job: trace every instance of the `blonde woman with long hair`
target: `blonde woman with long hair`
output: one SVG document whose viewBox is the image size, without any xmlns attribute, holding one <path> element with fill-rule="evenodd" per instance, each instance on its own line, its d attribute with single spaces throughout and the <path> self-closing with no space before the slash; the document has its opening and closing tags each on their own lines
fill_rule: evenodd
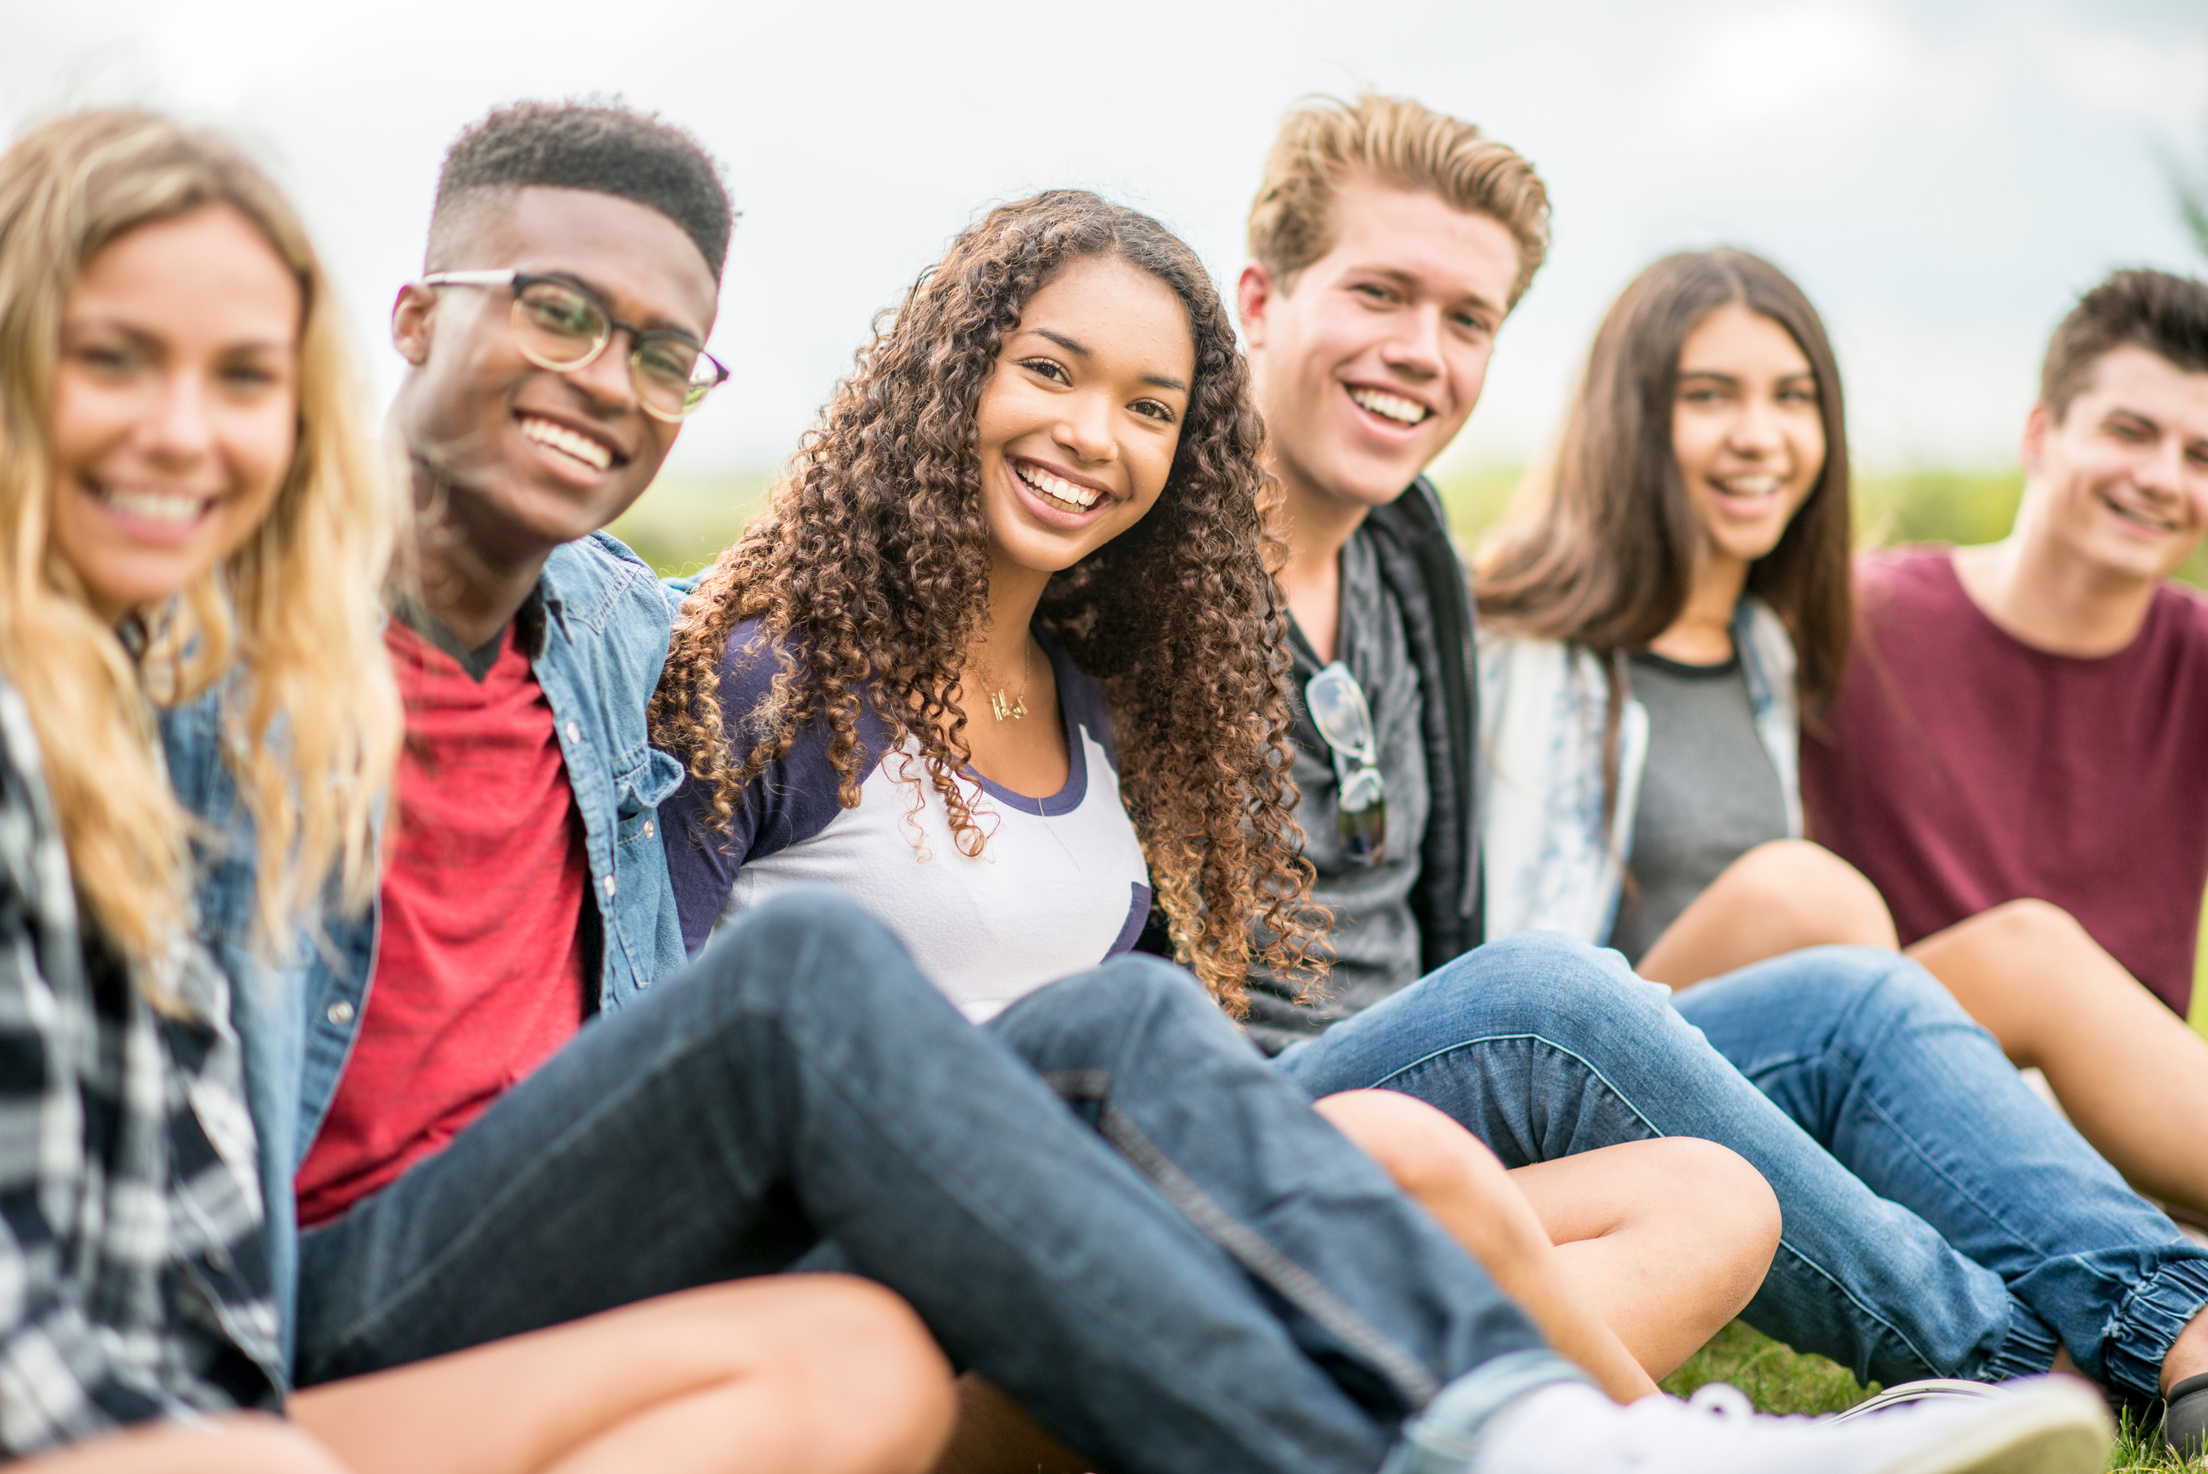
<svg viewBox="0 0 2208 1474">
<path fill-rule="evenodd" d="M 283 965 L 312 943 L 312 909 L 325 894 L 364 901 L 376 885 L 376 812 L 400 739 L 400 713 L 379 630 L 378 589 L 398 507 L 365 437 L 329 286 L 293 209 L 229 144 L 145 113 L 81 113 L 38 128 L 0 158 L 0 896 L 0 1458 L 46 1452 L 58 1471 L 776 1469 L 913 1470 L 931 1461 L 950 1414 L 942 1359 L 901 1302 L 856 1281 L 797 1276 L 692 1292 L 288 1398 L 284 1319 L 263 1208 L 291 1156 L 258 1140 L 246 1090 L 297 1089 L 266 1021 L 281 1016 Z M 217 727 L 222 774 L 175 774 L 214 823 L 187 813 L 162 759 L 162 724 Z M 830 1384 L 866 1411 L 826 1417 Z"/>
</svg>

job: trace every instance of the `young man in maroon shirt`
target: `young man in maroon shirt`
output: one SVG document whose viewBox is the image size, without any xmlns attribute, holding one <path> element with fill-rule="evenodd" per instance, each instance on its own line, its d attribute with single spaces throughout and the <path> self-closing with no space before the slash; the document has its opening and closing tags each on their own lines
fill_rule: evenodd
<svg viewBox="0 0 2208 1474">
<path fill-rule="evenodd" d="M 1883 894 L 1900 936 L 2021 1064 L 2043 1067 L 2064 1103 L 2120 1137 L 2126 1172 L 2138 1184 L 2185 1203 L 2208 1203 L 2197 1125 L 2208 1118 L 2208 1047 L 2179 1022 L 2190 1003 L 2208 848 L 2208 601 L 2170 581 L 2208 532 L 2208 284 L 2153 271 L 2121 271 L 2087 294 L 2053 334 L 2021 445 L 2026 487 L 2011 536 L 1977 548 L 1919 547 L 1863 554 L 1857 565 L 1858 633 L 1840 693 L 1824 723 L 1803 735 L 1802 790 L 1814 838 L 1857 867 Z"/>
</svg>

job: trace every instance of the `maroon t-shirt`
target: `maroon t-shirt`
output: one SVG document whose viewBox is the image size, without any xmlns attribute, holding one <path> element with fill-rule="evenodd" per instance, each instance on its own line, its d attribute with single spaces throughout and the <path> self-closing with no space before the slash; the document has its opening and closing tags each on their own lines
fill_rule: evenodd
<svg viewBox="0 0 2208 1474">
<path fill-rule="evenodd" d="M 394 618 L 385 636 L 406 708 L 406 741 L 398 767 L 392 861 L 382 886 L 378 954 L 367 1006 L 332 1103 L 295 1181 L 299 1222 L 309 1227 L 329 1220 L 441 1148 L 580 1029 L 583 1015 L 585 959 L 580 927 L 588 880 L 584 835 L 549 705 L 514 625 L 480 682 L 449 655 Z"/>
<path fill-rule="evenodd" d="M 1905 945 L 2005 901 L 2035 897 L 2064 908 L 2126 968 L 2181 1015 L 2189 1006 L 2203 892 L 2208 886 L 2208 599 L 2172 584 L 2159 588 L 2137 637 L 2116 655 L 2085 659 L 2038 651 L 2001 630 L 1967 597 L 1944 546 L 1865 553 L 1856 560 L 1857 634 L 1838 699 L 1819 731 L 1804 730 L 1801 787 L 1811 835 L 1861 870 L 1884 895 Z"/>
</svg>

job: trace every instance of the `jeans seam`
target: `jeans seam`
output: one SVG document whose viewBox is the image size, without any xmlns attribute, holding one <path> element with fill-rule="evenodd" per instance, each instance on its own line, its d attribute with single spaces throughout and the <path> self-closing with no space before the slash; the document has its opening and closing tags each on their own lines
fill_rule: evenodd
<svg viewBox="0 0 2208 1474">
<path fill-rule="evenodd" d="M 1659 1140 L 1669 1135 L 1654 1125 L 1631 1097 L 1590 1060 L 1565 1045 L 1534 1032 L 1482 1036 L 1455 1041 L 1407 1063 L 1375 1082 L 1373 1088 L 1387 1088 L 1390 1081 L 1453 1053 L 1479 1045 L 1508 1042 L 1534 1042 L 1580 1064 L 1624 1108 L 1636 1118 Z M 1899 1340 L 1928 1368 L 1937 1365 L 1908 1335 L 1857 1297 L 1842 1280 L 1782 1234 L 1781 1245 L 1800 1263 L 1830 1283 L 1852 1305 Z"/>
<path fill-rule="evenodd" d="M 1537 1033 L 1524 1033 L 1489 1035 L 1460 1040 L 1436 1049 L 1389 1072 L 1369 1088 L 1388 1089 L 1389 1082 L 1448 1055 L 1480 1045 L 1508 1042 L 1533 1042 L 1551 1049 L 1580 1065 L 1657 1138 L 1663 1138 L 1667 1135 L 1643 1114 L 1633 1100 L 1590 1060 L 1567 1046 Z"/>
<path fill-rule="evenodd" d="M 1410 1408 L 1424 1407 L 1440 1389 L 1440 1382 L 1418 1359 L 1368 1322 L 1323 1283 L 1226 1210 L 1165 1155 L 1109 1098 L 1110 1073 L 1097 1070 L 1050 1072 L 1044 1078 L 1062 1095 L 1080 1095 L 1095 1099 L 1100 1107 L 1099 1129 L 1107 1141 L 1157 1188 L 1189 1221 L 1240 1264 L 1312 1320 L 1372 1362 L 1391 1381 Z"/>
</svg>

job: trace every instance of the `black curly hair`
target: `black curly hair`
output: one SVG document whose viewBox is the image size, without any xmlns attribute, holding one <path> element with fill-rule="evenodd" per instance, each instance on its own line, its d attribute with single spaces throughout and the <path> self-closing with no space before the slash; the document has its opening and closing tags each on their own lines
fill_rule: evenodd
<svg viewBox="0 0 2208 1474">
<path fill-rule="evenodd" d="M 1037 616 L 1108 695 L 1122 761 L 1121 787 L 1179 956 L 1236 1013 L 1253 960 L 1280 977 L 1315 979 L 1324 963 L 1300 832 L 1293 820 L 1285 609 L 1272 574 L 1284 553 L 1268 517 L 1277 498 L 1234 329 L 1198 257 L 1154 219 L 1080 191 L 1055 191 L 997 208 L 962 234 L 859 356 L 763 512 L 705 576 L 681 615 L 652 713 L 654 739 L 713 787 L 717 819 L 808 724 L 826 722 L 845 806 L 856 805 L 866 767 L 856 728 L 863 700 L 924 756 L 920 777 L 944 802 L 962 852 L 978 853 L 985 842 L 956 776 L 970 759 L 956 693 L 965 655 L 984 626 L 989 594 L 989 533 L 979 475 L 976 411 L 1001 349 L 1034 294 L 1075 261 L 1113 256 L 1164 282 L 1184 306 L 1197 355 L 1188 411 L 1165 490 L 1143 521 L 1048 581 Z M 719 666 L 736 626 L 755 619 L 783 653 L 784 669 L 748 722 L 763 738 L 735 762 L 717 700 Z"/>
<path fill-rule="evenodd" d="M 611 195 L 643 205 L 672 219 L 694 241 L 718 279 L 725 265 L 734 216 L 719 164 L 689 133 L 653 115 L 616 103 L 526 101 L 498 108 L 464 131 L 449 148 L 442 168 L 432 219 L 428 256 L 432 270 L 469 264 L 441 259 L 485 197 L 534 186 L 576 189 Z"/>
</svg>

